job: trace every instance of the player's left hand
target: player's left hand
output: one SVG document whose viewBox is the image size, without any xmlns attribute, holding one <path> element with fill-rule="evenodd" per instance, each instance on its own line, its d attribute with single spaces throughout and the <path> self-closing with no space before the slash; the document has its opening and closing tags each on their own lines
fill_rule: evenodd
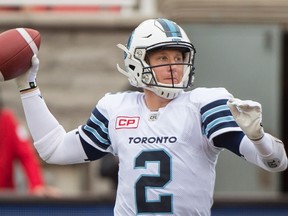
<svg viewBox="0 0 288 216">
<path fill-rule="evenodd" d="M 240 128 L 241 128 L 248 138 L 254 141 L 260 140 L 264 135 L 264 130 L 262 126 L 262 108 L 260 103 L 254 101 L 248 100 L 241 100 L 236 98 L 232 98 L 228 100 L 227 104 L 236 122 Z"/>
</svg>

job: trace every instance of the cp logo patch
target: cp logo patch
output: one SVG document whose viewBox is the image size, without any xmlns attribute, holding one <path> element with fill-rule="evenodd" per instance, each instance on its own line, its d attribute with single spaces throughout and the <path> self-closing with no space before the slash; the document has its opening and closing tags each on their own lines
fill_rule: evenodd
<svg viewBox="0 0 288 216">
<path fill-rule="evenodd" d="M 134 117 L 122 116 L 118 116 L 116 119 L 116 129 L 128 129 L 137 128 L 139 123 L 140 117 Z"/>
</svg>

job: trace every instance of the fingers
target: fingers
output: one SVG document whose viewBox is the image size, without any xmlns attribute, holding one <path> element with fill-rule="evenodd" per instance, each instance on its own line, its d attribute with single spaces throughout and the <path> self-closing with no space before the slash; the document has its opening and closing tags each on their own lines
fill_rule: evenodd
<svg viewBox="0 0 288 216">
<path fill-rule="evenodd" d="M 262 110 L 261 104 L 257 102 L 250 100 L 241 100 L 237 98 L 232 98 L 228 100 L 227 104 L 231 110 L 233 106 L 234 107 L 233 110 L 235 110 L 235 107 L 238 111 L 239 112 L 248 112 L 252 111 L 261 112 Z M 232 113 L 232 110 L 231 111 Z"/>
<path fill-rule="evenodd" d="M 31 60 L 32 66 L 31 64 L 31 68 L 35 68 L 33 69 L 38 71 L 39 70 L 39 66 L 40 62 L 36 54 L 34 54 Z"/>
<path fill-rule="evenodd" d="M 36 54 L 33 55 L 31 61 L 33 66 L 34 65 L 39 64 L 39 60 Z"/>
<path fill-rule="evenodd" d="M 233 116 L 235 117 L 239 116 L 240 112 L 238 108 L 233 102 L 231 99 L 231 101 L 229 100 L 228 99 L 227 104 Z"/>
</svg>

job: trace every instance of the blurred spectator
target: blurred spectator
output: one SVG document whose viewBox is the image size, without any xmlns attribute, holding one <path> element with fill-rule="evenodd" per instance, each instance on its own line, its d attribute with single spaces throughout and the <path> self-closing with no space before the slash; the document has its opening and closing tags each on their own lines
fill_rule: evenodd
<svg viewBox="0 0 288 216">
<path fill-rule="evenodd" d="M 27 180 L 27 189 L 29 193 L 34 195 L 47 197 L 54 197 L 59 196 L 59 191 L 55 188 L 44 185 L 44 182 L 41 167 L 38 158 L 28 135 L 25 129 L 17 122 L 16 118 L 13 113 L 13 112 L 3 107 L 3 102 L 0 94 L 0 163 L 0 192 L 16 192 L 16 186 L 14 181 L 15 163 L 18 160 L 21 164 Z"/>
</svg>

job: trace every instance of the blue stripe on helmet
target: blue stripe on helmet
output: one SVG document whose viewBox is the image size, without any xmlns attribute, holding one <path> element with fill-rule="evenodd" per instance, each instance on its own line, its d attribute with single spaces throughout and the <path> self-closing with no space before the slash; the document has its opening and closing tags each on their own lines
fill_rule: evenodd
<svg viewBox="0 0 288 216">
<path fill-rule="evenodd" d="M 132 32 L 129 37 L 128 39 L 127 46 L 126 44 L 127 49 L 130 49 L 131 43 L 132 42 L 135 30 L 133 31 Z M 126 59 L 127 55 L 126 51 L 125 53 L 124 51 L 124 59 Z"/>
<path fill-rule="evenodd" d="M 162 26 L 165 32 L 167 37 L 182 37 L 182 36 L 179 26 L 177 25 L 173 22 L 167 19 L 157 19 L 157 20 Z"/>
</svg>

